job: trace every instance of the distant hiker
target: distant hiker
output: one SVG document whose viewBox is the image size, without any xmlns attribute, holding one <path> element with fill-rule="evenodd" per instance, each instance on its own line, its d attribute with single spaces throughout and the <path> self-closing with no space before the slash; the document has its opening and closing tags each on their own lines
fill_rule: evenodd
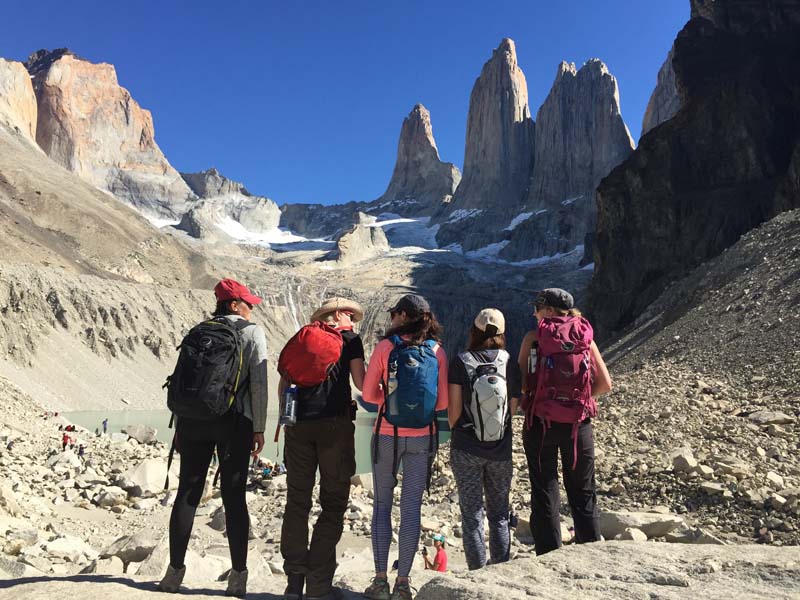
<svg viewBox="0 0 800 600">
<path fill-rule="evenodd" d="M 100 436 L 99 428 L 96 428 L 95 431 L 95 436 L 98 437 Z"/>
<path fill-rule="evenodd" d="M 479 569 L 486 565 L 486 547 L 484 535 L 484 498 L 489 527 L 489 547 L 492 564 L 509 561 L 510 541 L 508 520 L 510 491 L 513 472 L 512 451 L 512 415 L 516 412 L 521 392 L 521 373 L 518 365 L 506 349 L 504 314 L 495 308 L 485 308 L 478 313 L 470 329 L 467 349 L 450 361 L 448 418 L 452 432 L 450 462 L 456 482 L 461 513 L 464 551 L 469 569 Z"/>
<path fill-rule="evenodd" d="M 102 422 L 103 433 L 106 434 L 107 432 L 108 422 L 108 418 L 104 418 Z"/>
<path fill-rule="evenodd" d="M 303 327 L 286 345 L 281 354 L 278 367 L 280 374 L 279 397 L 296 392 L 297 404 L 294 425 L 285 427 L 284 459 L 287 467 L 287 495 L 281 535 L 281 552 L 288 581 L 284 596 L 288 600 L 333 598 L 335 594 L 332 584 L 336 568 L 336 548 L 343 530 L 343 517 L 348 505 L 351 478 L 355 472 L 355 406 L 350 383 L 351 378 L 358 391 L 362 389 L 365 374 L 363 342 L 352 325 L 363 319 L 363 309 L 357 302 L 343 298 L 332 298 L 325 301 L 311 316 L 311 324 Z M 317 470 L 320 475 L 320 514 L 317 518 L 309 545 L 308 522 Z M 269 469 L 272 476 L 281 472 L 277 464 Z"/>
<path fill-rule="evenodd" d="M 85 448 L 83 444 L 80 444 L 78 450 L 78 456 L 79 458 L 83 458 L 85 453 Z"/>
<path fill-rule="evenodd" d="M 363 391 L 364 402 L 379 405 L 372 445 L 374 496 L 371 534 L 376 575 L 364 595 L 371 600 L 386 600 L 390 598 L 387 574 L 389 548 L 392 538 L 391 514 L 398 469 L 402 463 L 403 480 L 400 505 L 399 560 L 398 576 L 391 596 L 391 600 L 408 600 L 412 598 L 409 575 L 420 539 L 420 514 L 423 493 L 429 485 L 432 465 L 438 446 L 436 411 L 447 409 L 447 357 L 440 343 L 442 328 L 424 297 L 417 295 L 405 295 L 390 309 L 391 325 L 385 336 L 377 345 L 370 360 Z"/>
<path fill-rule="evenodd" d="M 232 564 L 226 594 L 244 598 L 246 591 L 249 518 L 245 495 L 250 457 L 258 455 L 263 448 L 267 408 L 267 344 L 263 328 L 249 322 L 253 306 L 263 302 L 244 285 L 231 279 L 224 279 L 215 286 L 216 306 L 212 319 L 196 325 L 182 341 L 177 366 L 168 381 L 168 406 L 177 420 L 174 442 L 181 455 L 179 485 L 169 524 L 170 562 L 165 575 L 159 584 L 160 591 L 177 592 L 185 574 L 184 560 L 197 507 L 203 492 L 210 463 L 216 449 L 220 461 L 221 489 L 226 521 L 226 529 Z M 196 382 L 201 372 L 204 384 L 198 389 Z"/>
<path fill-rule="evenodd" d="M 12 451 L 14 446 L 14 442 L 13 440 L 9 440 L 6 446 L 7 451 Z"/>
<path fill-rule="evenodd" d="M 65 452 L 68 444 L 69 444 L 70 440 L 68 433 L 64 432 L 62 436 L 62 452 Z"/>
<path fill-rule="evenodd" d="M 593 436 L 591 420 L 597 413 L 596 397 L 609 391 L 612 384 L 607 368 L 594 341 L 592 326 L 574 306 L 573 296 L 560 288 L 551 288 L 540 291 L 535 301 L 535 313 L 539 327 L 525 336 L 518 359 L 526 374 L 524 407 L 526 418 L 523 440 L 528 463 L 532 492 L 531 525 L 537 556 L 556 549 L 562 545 L 559 517 L 560 498 L 558 476 L 558 455 L 560 450 L 565 487 L 575 527 L 575 542 L 583 543 L 601 540 L 597 511 Z"/>
<path fill-rule="evenodd" d="M 427 551 L 424 547 L 422 553 L 425 565 L 425 569 L 440 572 L 446 572 L 448 559 L 444 546 L 445 546 L 445 536 L 441 534 L 435 534 L 433 537 L 436 553 L 432 561 L 429 557 Z"/>
</svg>

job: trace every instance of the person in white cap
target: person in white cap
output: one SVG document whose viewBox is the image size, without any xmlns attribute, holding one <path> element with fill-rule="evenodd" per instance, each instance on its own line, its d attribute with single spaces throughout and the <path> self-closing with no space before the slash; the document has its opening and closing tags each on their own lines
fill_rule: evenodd
<svg viewBox="0 0 800 600">
<path fill-rule="evenodd" d="M 281 551 L 288 582 L 284 595 L 285 600 L 334 598 L 336 594 L 332 584 L 336 568 L 336 547 L 343 531 L 343 517 L 348 504 L 351 478 L 355 472 L 355 407 L 350 381 L 361 391 L 365 373 L 363 342 L 352 325 L 362 320 L 365 313 L 359 303 L 349 299 L 337 297 L 326 300 L 311 316 L 311 320 L 325 323 L 340 332 L 343 340 L 341 356 L 325 381 L 316 387 L 298 389 L 297 424 L 287 428 L 284 451 L 287 473 L 287 496 L 281 535 Z M 308 522 L 317 471 L 320 475 L 320 505 L 322 510 L 316 521 L 309 544 Z M 289 382 L 282 376 L 278 394 L 283 394 Z"/>
<path fill-rule="evenodd" d="M 484 537 L 484 513 L 489 522 L 489 548 L 492 563 L 509 561 L 510 541 L 508 522 L 510 489 L 513 471 L 511 417 L 516 412 L 521 392 L 521 375 L 518 365 L 506 349 L 504 315 L 496 308 L 487 308 L 480 311 L 470 328 L 468 348 L 451 360 L 448 374 L 449 386 L 448 419 L 452 430 L 450 460 L 457 487 L 461 513 L 464 551 L 469 569 L 479 569 L 486 564 L 486 545 Z"/>
</svg>

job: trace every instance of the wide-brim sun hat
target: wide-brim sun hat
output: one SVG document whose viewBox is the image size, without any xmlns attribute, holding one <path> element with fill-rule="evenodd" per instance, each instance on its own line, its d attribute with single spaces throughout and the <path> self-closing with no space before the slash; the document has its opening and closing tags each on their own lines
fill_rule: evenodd
<svg viewBox="0 0 800 600">
<path fill-rule="evenodd" d="M 363 320 L 364 312 L 360 304 L 356 301 L 340 297 L 334 297 L 326 300 L 311 316 L 311 321 L 321 321 L 326 315 L 338 310 L 345 311 L 353 312 L 352 322 L 357 322 Z"/>
</svg>

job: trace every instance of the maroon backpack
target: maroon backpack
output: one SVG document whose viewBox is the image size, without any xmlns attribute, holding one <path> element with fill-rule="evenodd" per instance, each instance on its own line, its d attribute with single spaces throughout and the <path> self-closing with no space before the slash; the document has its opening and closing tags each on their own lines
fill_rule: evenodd
<svg viewBox="0 0 800 600">
<path fill-rule="evenodd" d="M 538 326 L 538 353 L 536 369 L 536 388 L 532 403 L 526 415 L 526 424 L 529 429 L 533 424 L 533 417 L 538 417 L 546 429 L 552 422 L 573 424 L 573 440 L 577 447 L 577 432 L 579 424 L 587 418 L 597 416 L 597 404 L 591 393 L 593 376 L 593 362 L 591 354 L 591 346 L 593 339 L 593 329 L 585 318 L 568 316 L 540 319 Z M 577 459 L 577 448 L 574 448 L 573 469 Z"/>
<path fill-rule="evenodd" d="M 301 328 L 286 344 L 280 354 L 278 364 L 278 372 L 291 383 L 301 387 L 308 388 L 319 385 L 324 382 L 341 357 L 343 346 L 343 339 L 341 333 L 336 329 L 324 323 L 316 321 Z"/>
</svg>

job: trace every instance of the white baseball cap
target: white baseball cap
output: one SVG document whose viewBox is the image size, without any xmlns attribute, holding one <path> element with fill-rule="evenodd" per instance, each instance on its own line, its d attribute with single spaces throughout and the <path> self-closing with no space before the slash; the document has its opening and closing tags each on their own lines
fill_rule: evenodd
<svg viewBox="0 0 800 600">
<path fill-rule="evenodd" d="M 505 330 L 505 320 L 504 316 L 500 310 L 493 308 L 486 308 L 481 310 L 474 320 L 474 325 L 481 331 L 495 335 L 503 334 Z M 494 328 L 495 331 L 487 330 L 487 328 Z"/>
</svg>

